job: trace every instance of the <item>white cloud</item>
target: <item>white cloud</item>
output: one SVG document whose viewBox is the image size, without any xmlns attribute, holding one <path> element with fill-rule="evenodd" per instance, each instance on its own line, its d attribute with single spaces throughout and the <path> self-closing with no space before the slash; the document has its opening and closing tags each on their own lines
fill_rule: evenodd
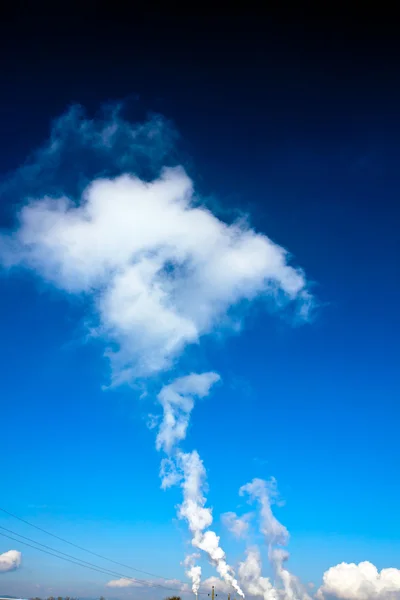
<svg viewBox="0 0 400 600">
<path fill-rule="evenodd" d="M 151 580 L 138 580 L 134 578 L 130 578 L 122 577 L 122 578 L 110 581 L 106 583 L 106 587 L 113 588 L 148 588 L 174 591 L 177 592 L 186 592 L 190 590 L 189 585 L 177 579 L 169 579 L 159 578 Z"/>
<path fill-rule="evenodd" d="M 199 374 L 193 373 L 189 375 L 176 379 L 171 383 L 163 387 L 158 395 L 158 399 L 163 409 L 163 417 L 156 440 L 156 446 L 158 450 L 162 449 L 169 454 L 173 446 L 185 438 L 191 412 L 194 406 L 194 397 L 202 398 L 209 394 L 211 386 L 220 379 L 219 375 L 213 372 Z"/>
<path fill-rule="evenodd" d="M 21 564 L 21 552 L 15 550 L 11 550 L 4 553 L 0 554 L 0 573 L 5 572 L 11 571 L 17 569 Z"/>
<path fill-rule="evenodd" d="M 400 570 L 395 568 L 387 568 L 380 571 L 370 562 L 366 561 L 358 564 L 344 562 L 327 570 L 323 576 L 323 584 L 319 589 L 316 596 L 319 600 L 331 600 L 335 599 L 346 600 L 400 600 Z"/>
<path fill-rule="evenodd" d="M 221 579 L 215 576 L 211 576 L 204 580 L 202 587 L 206 590 L 210 590 L 211 592 L 211 587 L 214 586 L 216 593 L 220 593 L 225 594 L 232 592 L 232 586 L 227 583 Z"/>
<path fill-rule="evenodd" d="M 126 578 L 125 577 L 115 580 L 111 580 L 105 585 L 110 588 L 117 588 L 138 587 L 143 587 L 144 583 L 133 578 Z"/>
<path fill-rule="evenodd" d="M 169 588 L 171 592 L 175 591 L 186 592 L 190 591 L 190 587 L 189 584 L 183 582 L 177 579 L 162 579 L 164 580 L 159 580 L 158 584 L 161 584 L 160 583 L 164 586 Z"/>
<path fill-rule="evenodd" d="M 250 512 L 240 517 L 234 512 L 228 512 L 221 515 L 221 519 L 224 525 L 231 533 L 238 538 L 242 538 L 246 537 L 249 529 L 249 521 L 253 515 Z"/>
<path fill-rule="evenodd" d="M 280 306 L 283 301 L 299 301 L 299 315 L 305 316 L 311 301 L 303 272 L 289 265 L 287 252 L 264 235 L 257 233 L 243 222 L 228 225 L 200 204 L 194 190 L 194 185 L 182 167 L 166 168 L 150 182 L 123 170 L 119 163 L 120 177 L 93 179 L 77 200 L 64 190 L 69 187 L 61 179 L 53 194 L 54 184 L 19 212 L 19 224 L 13 235 L 0 238 L 0 259 L 6 266 L 23 265 L 61 289 L 73 294 L 85 294 L 91 298 L 99 320 L 98 333 L 102 334 L 110 345 L 107 354 L 111 360 L 114 384 L 137 377 L 150 375 L 169 368 L 187 345 L 198 343 L 202 335 L 210 333 L 226 321 L 233 306 L 266 294 Z M 125 137 L 127 125 L 116 121 L 92 131 L 94 126 L 75 119 L 66 122 L 84 151 L 98 150 L 102 143 L 107 156 L 121 151 L 117 143 L 119 128 L 123 128 Z M 68 141 L 60 132 L 63 126 L 62 121 L 52 138 L 51 153 L 61 160 Z M 151 137 L 146 129 L 146 139 L 151 148 Z M 74 161 L 73 176 L 79 167 Z M 136 129 L 132 129 L 131 139 L 135 139 Z M 104 130 L 110 132 L 104 143 Z M 136 145 L 129 150 L 134 155 Z"/>
</svg>

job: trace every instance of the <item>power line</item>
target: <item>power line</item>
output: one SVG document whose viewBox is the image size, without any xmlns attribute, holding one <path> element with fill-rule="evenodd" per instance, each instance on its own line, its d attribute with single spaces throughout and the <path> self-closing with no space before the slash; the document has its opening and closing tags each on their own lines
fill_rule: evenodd
<svg viewBox="0 0 400 600">
<path fill-rule="evenodd" d="M 33 524 L 22 518 L 0 507 L 0 511 L 42 532 L 48 535 L 82 551 L 86 552 L 103 560 L 105 560 L 126 568 L 157 578 L 167 579 L 159 575 L 152 573 L 127 565 L 104 556 L 94 552 L 76 544 L 65 539 L 42 528 L 38 526 Z M 181 581 L 181 583 L 187 583 L 182 581 Z"/>
<path fill-rule="evenodd" d="M 37 541 L 8 529 L 2 526 L 0 526 L 2 530 L 17 536 L 18 537 L 33 543 L 44 548 L 48 550 L 56 553 L 68 558 L 81 566 L 87 565 L 91 568 L 96 569 L 113 576 L 126 577 L 120 573 L 107 569 L 95 564 L 75 557 L 71 555 L 55 549 L 47 545 L 37 542 Z M 147 585 L 151 582 L 143 580 L 134 578 L 136 579 L 134 580 Z M 58 557 L 61 558 L 61 556 Z"/>
<path fill-rule="evenodd" d="M 172 588 L 159 584 L 144 580 L 134 579 L 125 575 L 104 569 L 96 565 L 82 561 L 69 558 L 60 555 L 61 554 L 65 554 L 57 550 L 54 552 L 47 550 L 40 548 L 32 544 L 42 545 L 49 549 L 49 547 L 11 531 L 5 528 L 1 527 L 3 529 L 10 532 L 19 537 L 30 540 L 34 544 L 24 541 L 22 541 L 16 538 L 6 534 L 0 531 L 0 535 L 11 540 L 25 545 L 34 549 L 55 557 L 79 566 L 84 567 L 103 574 L 121 577 L 142 583 L 145 586 L 153 588 L 155 587 L 171 591 L 182 593 L 192 593 L 190 590 L 183 590 L 176 588 Z"/>
<path fill-rule="evenodd" d="M 182 593 L 190 593 L 180 589 L 167 587 L 161 584 L 154 583 L 139 579 L 130 577 L 102 567 L 93 563 L 75 557 L 69 554 L 60 551 L 14 532 L 4 527 L 0 526 L 1 529 L 35 544 L 47 549 L 38 548 L 29 543 L 18 540 L 0 532 L 0 535 L 31 547 L 35 549 L 46 553 L 80 566 L 95 570 L 104 574 L 127 578 L 137 581 L 148 587 L 157 587 Z M 85 552 L 102 559 L 137 572 L 161 579 L 167 579 L 163 577 L 119 562 L 94 552 L 46 530 L 0 507 L 0 511 L 50 536 Z M 181 583 L 187 585 L 187 582 L 177 580 Z M 206 594 L 206 592 L 198 592 L 201 594 Z"/>
<path fill-rule="evenodd" d="M 18 543 L 21 543 L 34 549 L 56 557 L 77 565 L 80 566 L 86 566 L 81 563 L 67 558 L 64 558 L 52 552 L 38 548 L 38 547 L 26 542 L 17 539 L 1 532 L 0 531 L 0 535 L 4 537 L 14 541 Z M 105 573 L 100 569 L 93 567 L 88 566 L 85 568 L 89 568 L 92 570 L 100 572 L 103 574 Z M 13 534 L 17 536 L 19 535 L 17 534 Z"/>
</svg>

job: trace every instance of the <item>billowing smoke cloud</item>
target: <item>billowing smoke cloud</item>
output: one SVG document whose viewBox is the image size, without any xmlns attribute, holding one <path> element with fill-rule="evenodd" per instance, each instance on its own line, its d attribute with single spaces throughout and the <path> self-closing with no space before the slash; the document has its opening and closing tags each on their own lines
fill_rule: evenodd
<svg viewBox="0 0 400 600">
<path fill-rule="evenodd" d="M 22 558 L 21 552 L 15 550 L 11 550 L 0 554 L 0 573 L 16 570 L 21 564 L 21 556 Z"/>
<path fill-rule="evenodd" d="M 380 571 L 370 562 L 365 561 L 358 564 L 350 563 L 342 563 L 336 566 L 332 567 L 324 573 L 323 579 L 323 583 L 316 595 L 317 600 L 400 600 L 400 570 L 395 568 L 387 568 Z"/>
<path fill-rule="evenodd" d="M 198 202 L 193 183 L 182 167 L 165 168 L 151 181 L 140 179 L 136 174 L 120 172 L 119 176 L 94 179 L 81 192 L 79 198 L 68 196 L 63 179 L 50 187 L 59 191 L 56 195 L 46 193 L 28 202 L 18 213 L 18 226 L 12 235 L 4 235 L 0 241 L 0 260 L 7 266 L 22 266 L 32 270 L 59 288 L 73 294 L 85 294 L 91 299 L 98 321 L 97 331 L 110 346 L 107 353 L 112 365 L 114 384 L 154 374 L 170 368 L 188 344 L 198 343 L 201 336 L 228 322 L 234 305 L 266 294 L 280 304 L 288 300 L 298 300 L 301 314 L 306 316 L 311 300 L 302 271 L 289 265 L 287 252 L 264 235 L 257 233 L 244 222 L 225 224 Z M 114 143 L 122 126 L 118 121 L 112 121 L 95 136 L 86 121 L 66 120 L 75 137 L 82 137 L 86 153 L 96 152 L 106 129 L 112 132 L 104 145 L 108 155 L 132 150 L 132 146 L 122 148 Z M 55 127 L 50 148 L 43 151 L 38 160 L 50 153 L 56 165 L 62 160 L 69 137 L 61 130 L 65 124 L 61 119 Z M 131 127 L 130 142 L 137 134 L 138 127 Z M 148 134 L 147 143 L 151 149 L 152 137 Z M 123 134 L 128 135 L 124 123 Z"/>
</svg>

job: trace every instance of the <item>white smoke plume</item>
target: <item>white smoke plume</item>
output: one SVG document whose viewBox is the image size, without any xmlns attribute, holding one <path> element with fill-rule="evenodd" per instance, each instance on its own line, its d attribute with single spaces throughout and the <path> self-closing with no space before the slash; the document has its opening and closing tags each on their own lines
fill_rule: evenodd
<svg viewBox="0 0 400 600">
<path fill-rule="evenodd" d="M 21 552 L 14 550 L 10 550 L 1 554 L 0 555 L 0 573 L 16 570 L 21 564 L 21 556 L 22 558 Z"/>
<path fill-rule="evenodd" d="M 238 574 L 241 584 L 250 596 L 260 597 L 266 600 L 279 600 L 278 592 L 274 587 L 269 578 L 262 576 L 262 567 L 260 554 L 258 548 L 254 547 L 248 549 L 246 553 L 246 559 L 239 564 Z"/>
<path fill-rule="evenodd" d="M 211 510 L 205 507 L 206 500 L 202 494 L 205 483 L 206 473 L 204 466 L 197 452 L 185 453 L 176 448 L 177 444 L 185 438 L 191 412 L 194 405 L 194 398 L 208 395 L 213 384 L 219 380 L 219 375 L 212 373 L 192 374 L 177 379 L 162 388 L 158 395 L 158 399 L 163 409 L 163 417 L 156 440 L 156 446 L 158 450 L 163 449 L 168 455 L 175 449 L 175 456 L 162 459 L 160 473 L 162 480 L 161 488 L 165 489 L 181 481 L 184 499 L 179 509 L 179 517 L 187 520 L 192 536 L 192 544 L 205 552 L 224 580 L 239 588 L 237 583 L 233 576 L 231 567 L 226 563 L 225 554 L 219 546 L 219 538 L 211 531 L 203 531 L 212 524 Z M 184 560 L 190 566 L 185 573 L 191 578 L 193 593 L 197 593 L 199 587 L 201 574 L 201 567 L 194 564 L 192 554 Z"/>
<path fill-rule="evenodd" d="M 162 449 L 169 454 L 174 446 L 186 437 L 186 434 L 191 412 L 194 406 L 194 397 L 202 398 L 208 395 L 213 384 L 217 382 L 220 378 L 218 374 L 212 372 L 199 374 L 194 373 L 174 380 L 171 384 L 164 386 L 158 395 L 158 399 L 163 409 L 163 417 L 156 440 L 156 446 L 158 450 Z"/>
<path fill-rule="evenodd" d="M 192 543 L 199 548 L 208 554 L 218 573 L 227 584 L 231 586 L 240 596 L 244 597 L 244 594 L 234 574 L 232 567 L 227 564 L 225 552 L 224 552 L 219 543 L 220 538 L 216 534 L 214 531 L 208 530 L 201 535 L 194 536 Z"/>
<path fill-rule="evenodd" d="M 178 467 L 177 463 L 176 458 L 168 458 L 170 457 L 161 459 L 160 472 L 161 484 L 161 488 L 165 490 L 170 487 L 171 487 L 180 483 L 182 479 L 182 474 Z"/>
<path fill-rule="evenodd" d="M 234 512 L 228 512 L 221 515 L 221 520 L 224 525 L 235 537 L 240 538 L 244 538 L 247 536 L 249 529 L 249 522 L 253 515 L 250 513 L 244 515 L 240 517 Z"/>
<path fill-rule="evenodd" d="M 251 501 L 257 501 L 260 509 L 260 529 L 265 538 L 268 548 L 268 555 L 277 576 L 283 586 L 283 590 L 279 589 L 275 590 L 278 598 L 282 598 L 282 600 L 311 600 L 309 596 L 297 578 L 290 573 L 284 566 L 284 562 L 289 558 L 289 553 L 279 546 L 287 545 L 289 538 L 289 533 L 285 526 L 280 523 L 273 514 L 271 505 L 276 499 L 278 495 L 276 484 L 276 480 L 272 479 L 268 482 L 255 478 L 249 483 L 241 487 L 239 491 L 240 495 L 249 494 Z M 265 581 L 260 582 L 256 578 L 257 570 L 254 568 L 252 572 L 254 578 L 253 583 L 254 589 L 258 585 L 260 588 L 266 585 Z M 259 574 L 261 577 L 261 562 L 258 554 Z M 268 591 L 272 596 L 267 596 L 268 600 L 275 598 L 274 592 Z M 256 558 L 253 553 L 250 565 L 256 562 Z"/>
<path fill-rule="evenodd" d="M 162 388 L 157 397 L 163 408 L 163 417 L 156 440 L 157 449 L 163 449 L 169 456 L 174 449 L 174 454 L 162 460 L 160 473 L 162 481 L 161 487 L 165 489 L 180 482 L 183 492 L 183 501 L 179 509 L 179 517 L 187 521 L 192 537 L 192 545 L 205 552 L 221 577 L 241 595 L 244 596 L 236 579 L 232 568 L 226 563 L 226 556 L 219 543 L 219 538 L 213 531 L 207 530 L 213 521 L 211 509 L 205 507 L 206 500 L 203 494 L 206 483 L 206 471 L 197 451 L 185 453 L 177 448 L 177 443 L 185 438 L 191 412 L 194 405 L 194 398 L 208 395 L 213 384 L 219 380 L 219 376 L 215 372 L 199 374 L 192 374 L 177 379 Z M 185 560 L 191 565 L 187 573 L 192 581 L 192 588 L 195 594 L 200 581 L 201 568 L 193 563 L 192 555 Z"/>
<path fill-rule="evenodd" d="M 199 589 L 201 581 L 201 572 L 202 574 L 201 566 L 195 564 L 195 560 L 199 558 L 199 554 L 194 553 L 187 556 L 184 561 L 184 565 L 186 569 L 186 575 L 191 579 L 192 583 L 192 589 L 193 593 L 197 596 Z"/>
<path fill-rule="evenodd" d="M 205 552 L 223 580 L 233 588 L 240 596 L 245 597 L 234 575 L 232 568 L 227 564 L 225 553 L 219 544 L 219 537 L 212 531 L 207 529 L 213 521 L 211 509 L 205 507 L 206 500 L 203 493 L 205 483 L 206 473 L 203 463 L 195 450 L 190 453 L 179 452 L 177 458 L 182 474 L 183 501 L 179 509 L 179 516 L 187 521 L 192 537 L 192 545 Z"/>
<path fill-rule="evenodd" d="M 311 600 L 311 599 L 304 587 L 298 579 L 284 567 L 284 563 L 289 559 L 289 553 L 281 548 L 275 548 L 270 550 L 269 557 L 275 569 L 276 573 L 283 585 L 283 596 L 284 600 Z"/>
<path fill-rule="evenodd" d="M 240 495 L 248 494 L 252 500 L 257 500 L 260 508 L 260 520 L 261 530 L 269 546 L 276 544 L 285 545 L 288 541 L 289 537 L 289 533 L 285 526 L 280 523 L 275 517 L 272 512 L 271 504 L 277 495 L 276 482 L 273 478 L 268 482 L 255 478 L 249 483 L 241 487 L 239 491 Z"/>
<path fill-rule="evenodd" d="M 395 568 L 389 568 L 383 569 L 379 572 L 377 568 L 371 563 L 366 561 L 358 564 L 352 563 L 342 563 L 327 570 L 323 576 L 323 583 L 316 595 L 317 600 L 400 600 L 400 570 Z"/>
</svg>

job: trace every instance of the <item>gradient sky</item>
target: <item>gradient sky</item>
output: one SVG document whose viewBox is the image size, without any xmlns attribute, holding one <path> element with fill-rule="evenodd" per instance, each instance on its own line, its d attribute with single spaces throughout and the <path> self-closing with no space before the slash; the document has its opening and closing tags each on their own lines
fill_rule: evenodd
<svg viewBox="0 0 400 600">
<path fill-rule="evenodd" d="M 201 346 L 201 367 L 220 373 L 224 383 L 196 406 L 187 441 L 198 449 L 207 467 L 210 503 L 231 564 L 239 560 L 245 544 L 232 538 L 218 520 L 223 512 L 244 508 L 237 490 L 252 477 L 276 478 L 285 505 L 275 511 L 290 533 L 290 569 L 304 580 L 319 584 L 324 571 L 340 562 L 370 561 L 379 568 L 400 567 L 398 397 L 400 279 L 399 274 L 399 89 L 395 45 L 389 31 L 323 25 L 296 28 L 271 19 L 264 25 L 234 23 L 167 25 L 150 19 L 130 26 L 118 20 L 108 29 L 105 18 L 98 28 L 89 22 L 24 20 L 2 25 L 1 170 L 6 179 L 49 134 L 52 120 L 77 101 L 90 112 L 109 101 L 126 100 L 133 120 L 154 111 L 171 120 L 180 135 L 174 150 L 218 217 L 229 221 L 236 210 L 248 213 L 253 228 L 289 250 L 295 263 L 304 269 L 320 305 L 313 321 L 298 327 L 257 307 L 250 311 L 241 335 L 205 339 Z M 186 526 L 175 518 L 180 490 L 160 490 L 159 457 L 154 448 L 154 433 L 145 426 L 153 401 L 126 387 L 102 391 L 108 377 L 101 344 L 82 344 L 85 306 L 26 273 L 0 279 L 0 355 L 2 367 L 1 507 L 76 543 L 114 559 L 168 578 L 184 578 L 181 562 L 187 546 Z M 107 577 L 61 561 L 0 537 L 0 554 L 13 547 L 24 554 L 20 569 L 0 575 L 0 593 L 28 595 L 68 594 L 89 596 L 105 593 Z M 0 525 L 86 560 L 90 558 L 0 513 Z M 3 230 L 12 228 L 17 199 L 14 193 L 3 196 L 0 215 Z M 214 572 L 205 565 L 205 577 Z"/>
</svg>

